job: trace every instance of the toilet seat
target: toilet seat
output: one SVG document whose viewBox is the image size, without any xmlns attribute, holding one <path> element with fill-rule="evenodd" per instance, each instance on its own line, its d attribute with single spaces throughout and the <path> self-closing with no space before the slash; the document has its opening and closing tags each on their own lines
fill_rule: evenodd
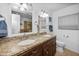
<svg viewBox="0 0 79 59">
<path fill-rule="evenodd" d="M 64 50 L 65 45 L 64 42 L 58 41 L 56 41 L 57 45 L 58 46 L 56 46 L 58 51 L 63 52 Z"/>
<path fill-rule="evenodd" d="M 64 42 L 58 41 L 56 41 L 57 45 L 57 46 L 61 47 L 65 46 Z"/>
</svg>

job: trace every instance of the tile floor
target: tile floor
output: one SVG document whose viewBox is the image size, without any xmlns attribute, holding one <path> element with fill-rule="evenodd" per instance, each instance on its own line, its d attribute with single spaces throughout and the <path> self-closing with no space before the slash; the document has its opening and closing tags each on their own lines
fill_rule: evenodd
<svg viewBox="0 0 79 59">
<path fill-rule="evenodd" d="M 79 56 L 79 54 L 78 54 L 67 49 L 65 49 L 64 52 L 61 52 L 57 51 L 55 56 Z"/>
</svg>

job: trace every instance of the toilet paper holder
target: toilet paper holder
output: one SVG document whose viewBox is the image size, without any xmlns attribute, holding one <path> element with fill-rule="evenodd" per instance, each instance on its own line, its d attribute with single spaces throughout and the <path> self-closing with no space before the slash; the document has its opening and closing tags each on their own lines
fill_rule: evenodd
<svg viewBox="0 0 79 59">
<path fill-rule="evenodd" d="M 66 38 L 69 38 L 69 35 L 64 35 L 66 34 L 62 35 Z"/>
</svg>

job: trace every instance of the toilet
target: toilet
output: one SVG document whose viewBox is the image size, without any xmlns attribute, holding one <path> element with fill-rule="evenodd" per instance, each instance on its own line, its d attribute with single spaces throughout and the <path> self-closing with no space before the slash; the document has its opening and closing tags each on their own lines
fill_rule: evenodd
<svg viewBox="0 0 79 59">
<path fill-rule="evenodd" d="M 57 46 L 56 47 L 57 49 L 56 50 L 60 52 L 64 52 L 65 45 L 64 42 L 58 41 L 56 41 Z"/>
</svg>

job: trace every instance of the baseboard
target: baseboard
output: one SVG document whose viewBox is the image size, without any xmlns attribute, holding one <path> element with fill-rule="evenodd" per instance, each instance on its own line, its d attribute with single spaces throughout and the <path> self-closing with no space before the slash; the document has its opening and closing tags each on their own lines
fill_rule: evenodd
<svg viewBox="0 0 79 59">
<path fill-rule="evenodd" d="M 72 52 L 79 55 L 79 53 L 71 50 L 67 48 L 64 48 L 64 50 Z"/>
</svg>

